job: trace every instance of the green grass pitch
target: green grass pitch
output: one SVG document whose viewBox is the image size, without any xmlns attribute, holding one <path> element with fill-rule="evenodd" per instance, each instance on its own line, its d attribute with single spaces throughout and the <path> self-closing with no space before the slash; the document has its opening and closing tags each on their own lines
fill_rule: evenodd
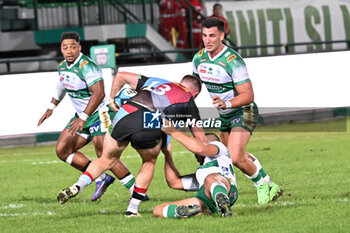
<svg viewBox="0 0 350 233">
<path fill-rule="evenodd" d="M 152 200 L 140 204 L 141 218 L 125 218 L 123 214 L 128 206 L 129 191 L 116 181 L 107 191 L 100 202 L 91 202 L 90 198 L 95 188 L 94 184 L 86 188 L 80 195 L 63 205 L 58 204 L 55 197 L 58 191 L 74 183 L 81 173 L 59 160 L 55 154 L 54 145 L 14 148 L 0 148 L 0 232 L 113 232 L 263 232 L 350 232 L 350 132 L 348 118 L 346 132 L 271 132 L 267 129 L 254 133 L 248 146 L 248 151 L 256 155 L 269 175 L 285 190 L 285 194 L 275 202 L 262 206 L 257 205 L 256 189 L 251 182 L 236 168 L 239 197 L 233 209 L 233 217 L 224 219 L 217 215 L 209 216 L 204 215 L 188 219 L 157 219 L 152 216 L 152 210 L 159 203 L 192 197 L 195 193 L 172 190 L 166 186 L 163 169 L 164 156 L 160 153 L 152 183 L 147 193 Z M 197 165 L 194 157 L 179 144 L 173 140 L 173 160 L 182 174 L 193 173 Z M 121 157 L 126 164 L 135 176 L 142 161 L 133 149 L 128 148 Z M 92 144 L 81 150 L 91 158 L 95 158 Z M 320 126 L 327 128 L 327 124 L 320 124 Z M 304 124 L 305 129 L 311 125 Z"/>
</svg>

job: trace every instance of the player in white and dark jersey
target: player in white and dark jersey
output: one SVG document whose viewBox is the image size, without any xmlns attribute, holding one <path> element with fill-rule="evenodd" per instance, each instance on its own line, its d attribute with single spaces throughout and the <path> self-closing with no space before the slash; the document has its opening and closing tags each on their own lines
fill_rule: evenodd
<svg viewBox="0 0 350 233">
<path fill-rule="evenodd" d="M 80 37 L 77 32 L 67 32 L 62 34 L 61 39 L 61 51 L 65 60 L 59 64 L 58 71 L 60 79 L 56 88 L 56 92 L 43 116 L 39 119 L 38 127 L 48 118 L 52 115 L 54 109 L 64 97 L 67 93 L 75 109 L 76 113 L 61 133 L 56 146 L 56 153 L 59 158 L 73 167 L 84 172 L 87 168 L 91 161 L 79 149 L 83 147 L 92 140 L 94 144 L 97 156 L 101 157 L 104 137 L 115 115 L 114 111 L 108 107 L 104 91 L 104 84 L 101 69 L 88 57 L 81 53 Z M 111 170 L 125 187 L 132 193 L 134 187 L 135 179 L 124 164 L 121 162 L 115 165 Z M 96 181 L 96 190 L 91 199 L 93 201 L 97 200 L 105 191 L 108 186 L 114 182 L 115 178 L 105 173 Z"/>
<path fill-rule="evenodd" d="M 212 18 L 202 21 L 202 37 L 205 48 L 201 49 L 193 58 L 193 73 L 199 77 L 204 82 L 213 101 L 213 105 L 217 108 L 221 119 L 220 136 L 221 140 L 228 148 L 232 158 L 233 164 L 241 170 L 246 176 L 252 180 L 257 188 L 258 199 L 258 203 L 262 204 L 266 204 L 271 200 L 275 200 L 283 192 L 277 184 L 273 182 L 261 166 L 257 158 L 245 150 L 250 137 L 257 124 L 259 112 L 254 100 L 254 94 L 251 81 L 248 74 L 246 66 L 243 60 L 237 52 L 223 44 L 224 34 L 224 22 L 217 18 Z"/>
<path fill-rule="evenodd" d="M 192 75 L 187 75 L 183 77 L 179 84 L 163 79 L 151 77 L 151 78 L 136 74 L 127 72 L 118 72 L 113 82 L 110 96 L 113 102 L 116 95 L 126 83 L 138 93 L 122 106 L 120 108 L 104 140 L 104 147 L 102 156 L 91 163 L 85 172 L 81 175 L 76 183 L 58 192 L 58 201 L 63 204 L 80 193 L 89 184 L 106 170 L 118 162 L 123 152 L 129 143 L 138 152 L 142 159 L 142 164 L 139 172 L 136 178 L 135 188 L 125 215 L 127 217 L 132 217 L 139 216 L 138 207 L 147 191 L 153 177 L 155 164 L 162 145 L 162 132 L 159 126 L 163 123 L 160 119 L 161 115 L 168 119 L 175 120 L 183 120 L 183 118 L 188 118 L 195 121 L 200 119 L 199 115 L 199 111 L 194 101 L 201 89 L 201 83 L 199 79 Z M 200 140 L 206 141 L 202 127 L 195 124 L 191 128 L 193 135 Z"/>
<path fill-rule="evenodd" d="M 197 168 L 195 175 L 198 182 L 199 188 L 195 197 L 173 202 L 164 203 L 156 206 L 152 214 L 157 217 L 175 218 L 184 217 L 190 217 L 202 213 L 212 214 L 213 213 L 219 213 L 225 217 L 232 216 L 231 206 L 236 202 L 238 195 L 236 184 L 236 179 L 231 158 L 228 150 L 215 134 L 205 134 L 209 143 L 204 143 L 177 130 L 173 127 L 163 127 L 162 130 L 183 144 L 187 149 L 196 154 L 196 158 L 201 158 L 202 165 Z M 177 181 L 181 184 L 181 181 L 178 177 Z"/>
</svg>

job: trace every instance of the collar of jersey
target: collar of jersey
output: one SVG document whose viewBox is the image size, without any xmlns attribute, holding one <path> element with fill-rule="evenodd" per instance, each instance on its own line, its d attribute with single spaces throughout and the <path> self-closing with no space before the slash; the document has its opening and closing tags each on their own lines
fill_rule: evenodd
<svg viewBox="0 0 350 233">
<path fill-rule="evenodd" d="M 76 59 L 71 65 L 67 66 L 67 61 L 66 64 L 67 68 L 70 69 L 74 66 L 75 66 L 75 65 L 80 59 L 82 55 L 82 53 L 80 53 L 80 54 Z"/>
<path fill-rule="evenodd" d="M 223 54 L 227 48 L 227 47 L 225 44 L 224 47 L 217 55 L 212 58 L 210 56 L 208 52 L 208 57 L 210 61 L 214 61 L 215 60 Z M 206 52 L 206 49 L 205 50 Z"/>
</svg>

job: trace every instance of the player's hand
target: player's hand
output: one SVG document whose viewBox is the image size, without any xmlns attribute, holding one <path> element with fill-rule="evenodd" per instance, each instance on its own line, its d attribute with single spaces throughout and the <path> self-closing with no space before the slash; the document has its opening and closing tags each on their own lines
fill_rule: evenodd
<svg viewBox="0 0 350 233">
<path fill-rule="evenodd" d="M 176 131 L 176 129 L 174 125 L 170 120 L 169 122 L 166 118 L 165 120 L 164 118 L 162 127 L 161 129 L 164 133 L 169 134 L 170 134 L 175 131 Z"/>
<path fill-rule="evenodd" d="M 85 124 L 85 121 L 80 118 L 78 118 L 76 119 L 69 124 L 70 127 L 69 132 L 72 136 L 75 136 L 78 132 L 82 132 L 84 124 Z"/>
<path fill-rule="evenodd" d="M 37 126 L 39 126 L 48 118 L 52 115 L 53 111 L 54 110 L 48 109 L 47 109 L 45 113 L 43 115 L 39 120 Z"/>
<path fill-rule="evenodd" d="M 120 111 L 119 110 L 119 107 L 117 103 L 115 101 L 111 101 L 110 99 L 109 103 L 108 103 L 111 108 L 116 112 Z"/>
<path fill-rule="evenodd" d="M 214 107 L 216 107 L 218 109 L 224 109 L 226 108 L 226 104 L 225 103 L 220 97 L 216 96 L 215 95 L 212 99 L 213 101 L 212 103 Z"/>
</svg>

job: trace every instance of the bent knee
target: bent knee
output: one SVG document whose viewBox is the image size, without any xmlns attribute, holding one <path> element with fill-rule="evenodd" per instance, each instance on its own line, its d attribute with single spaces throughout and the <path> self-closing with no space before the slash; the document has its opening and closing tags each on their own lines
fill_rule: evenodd
<svg viewBox="0 0 350 233">
<path fill-rule="evenodd" d="M 168 187 L 171 187 L 169 188 L 179 190 L 183 189 L 183 186 L 181 180 L 180 181 L 166 180 Z"/>
<path fill-rule="evenodd" d="M 61 149 L 62 148 L 56 147 L 56 154 L 59 159 L 64 162 L 65 162 L 68 157 L 70 154 Z"/>
<path fill-rule="evenodd" d="M 237 154 L 232 156 L 231 154 L 231 157 L 233 165 L 236 165 L 246 162 L 247 158 L 244 157 L 244 154 L 240 155 L 241 154 Z"/>
</svg>

